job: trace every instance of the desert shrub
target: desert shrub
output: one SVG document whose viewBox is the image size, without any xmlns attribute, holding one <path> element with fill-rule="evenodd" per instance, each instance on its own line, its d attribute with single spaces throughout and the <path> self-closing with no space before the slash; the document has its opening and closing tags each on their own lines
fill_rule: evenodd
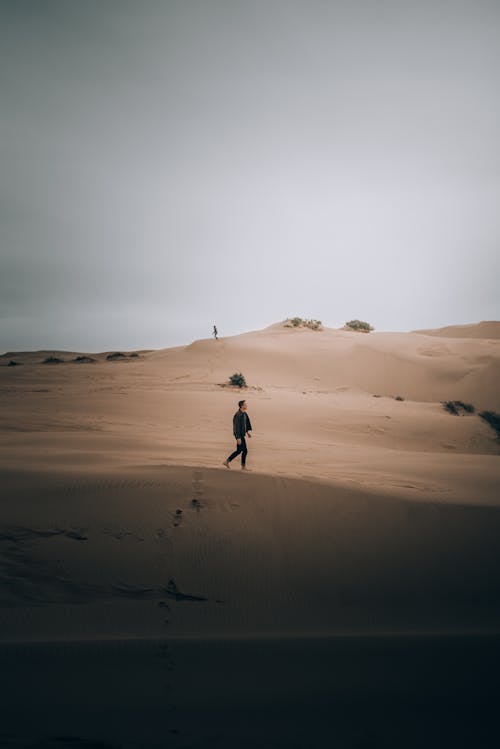
<svg viewBox="0 0 500 749">
<path fill-rule="evenodd" d="M 126 358 L 124 354 L 120 352 L 115 352 L 108 354 L 106 357 L 107 360 L 112 360 L 122 358 Z"/>
<path fill-rule="evenodd" d="M 461 407 L 468 413 L 474 413 L 475 409 L 473 405 L 471 404 L 469 404 L 461 403 Z"/>
<path fill-rule="evenodd" d="M 7 365 L 7 366 L 11 367 L 14 366 L 18 366 L 19 364 L 20 363 L 14 360 L 10 360 Z"/>
<path fill-rule="evenodd" d="M 235 373 L 229 377 L 230 382 L 231 384 L 240 388 L 246 388 L 247 386 L 245 378 L 242 373 Z"/>
<path fill-rule="evenodd" d="M 286 321 L 284 327 L 306 327 L 313 330 L 318 330 L 322 328 L 322 323 L 320 320 L 312 319 L 303 319 L 299 317 L 295 317 Z"/>
<path fill-rule="evenodd" d="M 448 412 L 453 415 L 460 415 L 461 412 L 474 413 L 474 405 L 465 403 L 459 400 L 455 400 L 453 401 L 447 401 L 442 403 L 444 409 Z"/>
<path fill-rule="evenodd" d="M 487 422 L 492 429 L 496 432 L 498 438 L 500 438 L 500 415 L 492 411 L 484 411 L 479 414 L 480 418 Z"/>
<path fill-rule="evenodd" d="M 72 361 L 79 363 L 91 363 L 96 361 L 95 358 L 81 355 L 82 356 L 78 356 Z"/>
<path fill-rule="evenodd" d="M 130 358 L 139 358 L 139 354 L 136 352 L 134 352 L 129 355 Z"/>
<path fill-rule="evenodd" d="M 355 331 L 364 332 L 369 332 L 375 330 L 369 323 L 356 319 L 354 319 L 345 323 L 345 327 Z"/>
<path fill-rule="evenodd" d="M 397 395 L 396 397 L 395 395 L 395 400 L 398 401 L 403 401 L 405 400 L 403 396 Z"/>
<path fill-rule="evenodd" d="M 44 359 L 42 363 L 47 364 L 55 364 L 62 363 L 64 360 L 54 356 L 50 356 L 45 359 Z"/>
</svg>

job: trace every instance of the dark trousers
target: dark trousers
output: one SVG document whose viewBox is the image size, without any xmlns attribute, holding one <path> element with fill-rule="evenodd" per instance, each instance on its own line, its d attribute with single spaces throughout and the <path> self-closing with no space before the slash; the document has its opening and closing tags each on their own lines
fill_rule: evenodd
<svg viewBox="0 0 500 749">
<path fill-rule="evenodd" d="M 241 459 L 242 466 L 245 466 L 247 453 L 248 451 L 247 449 L 245 437 L 241 438 L 241 444 L 237 445 L 236 450 L 226 459 L 230 462 L 241 453 L 242 456 Z"/>
</svg>

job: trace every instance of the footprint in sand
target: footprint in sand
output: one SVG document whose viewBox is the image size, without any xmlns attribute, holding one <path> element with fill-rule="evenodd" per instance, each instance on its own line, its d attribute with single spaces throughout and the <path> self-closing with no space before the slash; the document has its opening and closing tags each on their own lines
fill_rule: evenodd
<svg viewBox="0 0 500 749">
<path fill-rule="evenodd" d="M 194 497 L 199 497 L 203 495 L 203 476 L 201 471 L 193 471 L 192 487 Z"/>
<path fill-rule="evenodd" d="M 199 511 L 203 506 L 201 499 L 203 496 L 202 479 L 202 475 L 200 471 L 193 471 L 192 488 L 193 498 L 190 503 L 190 507 Z M 173 527 L 179 527 L 181 524 L 184 516 L 182 508 L 177 508 L 174 513 L 173 520 Z"/>
<path fill-rule="evenodd" d="M 174 664 L 173 658 L 168 645 L 165 643 L 161 643 L 158 648 L 157 656 L 161 661 L 164 665 L 167 670 L 169 671 L 173 670 Z"/>
<path fill-rule="evenodd" d="M 192 495 L 193 497 L 190 503 L 190 507 L 197 510 L 198 512 L 203 508 L 203 504 L 202 500 L 204 495 L 203 482 L 203 475 L 201 471 L 193 471 L 192 488 Z"/>
</svg>

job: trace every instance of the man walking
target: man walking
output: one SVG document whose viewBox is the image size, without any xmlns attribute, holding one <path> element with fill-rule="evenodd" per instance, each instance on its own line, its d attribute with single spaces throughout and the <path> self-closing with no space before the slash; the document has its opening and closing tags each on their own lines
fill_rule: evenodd
<svg viewBox="0 0 500 749">
<path fill-rule="evenodd" d="M 242 400 L 238 402 L 239 407 L 233 418 L 233 431 L 237 444 L 236 450 L 224 461 L 223 465 L 230 469 L 230 463 L 235 457 L 241 453 L 241 469 L 248 470 L 246 467 L 246 459 L 247 453 L 246 436 L 251 437 L 250 431 L 252 430 L 251 422 L 247 413 L 247 406 L 246 401 Z"/>
</svg>

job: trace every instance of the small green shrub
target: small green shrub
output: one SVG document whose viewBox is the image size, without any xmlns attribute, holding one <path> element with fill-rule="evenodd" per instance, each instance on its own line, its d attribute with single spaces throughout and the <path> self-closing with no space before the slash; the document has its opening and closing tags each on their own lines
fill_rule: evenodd
<svg viewBox="0 0 500 749">
<path fill-rule="evenodd" d="M 73 361 L 77 363 L 91 363 L 96 361 L 94 357 L 80 355 L 76 357 Z"/>
<path fill-rule="evenodd" d="M 306 321 L 305 322 L 306 327 L 307 327 L 313 330 L 318 330 L 321 328 L 322 324 L 320 320 L 311 319 Z"/>
<path fill-rule="evenodd" d="M 492 429 L 496 432 L 498 438 L 500 438 L 500 415 L 492 411 L 484 411 L 479 414 L 480 418 L 487 422 Z"/>
<path fill-rule="evenodd" d="M 18 366 L 19 364 L 20 363 L 14 360 L 10 360 L 7 366 L 11 367 L 14 366 Z"/>
<path fill-rule="evenodd" d="M 230 383 L 234 386 L 236 386 L 240 388 L 246 388 L 247 386 L 245 378 L 242 373 L 235 373 L 229 377 Z"/>
<path fill-rule="evenodd" d="M 364 332 L 370 332 L 375 329 L 367 322 L 355 319 L 345 323 L 345 327 L 355 331 Z"/>
<path fill-rule="evenodd" d="M 50 356 L 43 360 L 44 365 L 45 364 L 55 364 L 62 363 L 64 360 L 54 356 Z"/>
<path fill-rule="evenodd" d="M 318 330 L 322 328 L 322 323 L 320 320 L 312 319 L 303 319 L 299 317 L 295 317 L 286 321 L 283 327 L 306 327 L 313 330 Z"/>
<path fill-rule="evenodd" d="M 395 400 L 398 401 L 403 401 L 405 400 L 403 396 L 397 395 L 396 397 L 395 395 Z"/>
<path fill-rule="evenodd" d="M 106 357 L 107 360 L 113 360 L 122 358 L 126 358 L 124 354 L 120 352 L 115 352 L 108 354 Z"/>
<path fill-rule="evenodd" d="M 460 415 L 461 412 L 474 413 L 475 410 L 473 405 L 465 403 L 459 400 L 455 400 L 453 401 L 447 401 L 442 403 L 444 409 L 448 412 L 453 415 Z"/>
</svg>

